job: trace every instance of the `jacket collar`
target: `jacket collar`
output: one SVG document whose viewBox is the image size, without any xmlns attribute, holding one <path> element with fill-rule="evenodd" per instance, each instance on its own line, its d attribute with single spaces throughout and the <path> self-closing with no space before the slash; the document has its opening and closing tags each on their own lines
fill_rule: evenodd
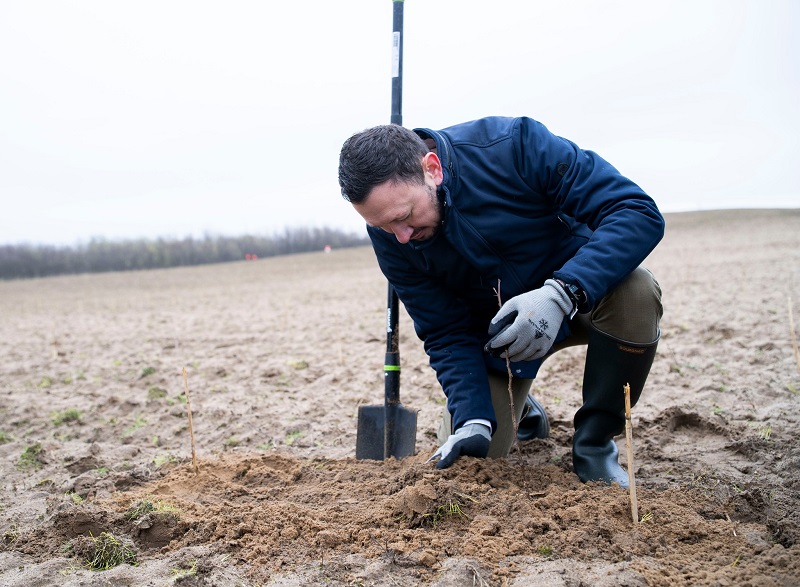
<svg viewBox="0 0 800 587">
<path fill-rule="evenodd" d="M 417 128 L 413 131 L 423 139 L 432 139 L 436 145 L 436 153 L 442 164 L 444 176 L 443 185 L 452 185 L 455 181 L 455 170 L 452 147 L 443 133 L 434 130 L 425 128 Z"/>
</svg>

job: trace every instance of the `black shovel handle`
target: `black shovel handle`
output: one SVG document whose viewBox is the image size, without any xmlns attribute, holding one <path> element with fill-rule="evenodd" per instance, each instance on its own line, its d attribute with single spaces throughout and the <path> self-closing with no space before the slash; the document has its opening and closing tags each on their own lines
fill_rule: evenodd
<svg viewBox="0 0 800 587">
<path fill-rule="evenodd" d="M 391 107 L 391 123 L 394 124 L 402 125 L 402 84 L 403 62 L 403 20 L 404 0 L 393 0 L 393 35 L 392 58 L 392 84 Z"/>
<path fill-rule="evenodd" d="M 388 283 L 387 316 L 387 342 L 384 369 L 385 381 L 384 459 L 388 459 L 394 454 L 395 430 L 398 418 L 400 374 L 399 332 L 398 325 L 399 299 L 392 285 Z M 403 58 L 403 22 L 404 0 L 393 0 L 392 74 L 391 115 L 391 124 L 402 125 L 402 80 Z"/>
</svg>

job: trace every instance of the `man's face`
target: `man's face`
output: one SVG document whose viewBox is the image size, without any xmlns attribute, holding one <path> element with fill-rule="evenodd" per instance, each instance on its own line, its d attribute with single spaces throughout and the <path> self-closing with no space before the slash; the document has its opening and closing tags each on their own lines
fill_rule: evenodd
<svg viewBox="0 0 800 587">
<path fill-rule="evenodd" d="M 428 153 L 421 161 L 424 172 L 424 184 L 401 182 L 386 182 L 373 188 L 365 201 L 359 204 L 353 204 L 354 209 L 361 215 L 368 224 L 394 234 L 399 242 L 405 244 L 411 240 L 420 241 L 432 238 L 442 221 L 442 210 L 436 192 L 443 179 L 441 165 L 437 156 L 433 153 Z"/>
</svg>

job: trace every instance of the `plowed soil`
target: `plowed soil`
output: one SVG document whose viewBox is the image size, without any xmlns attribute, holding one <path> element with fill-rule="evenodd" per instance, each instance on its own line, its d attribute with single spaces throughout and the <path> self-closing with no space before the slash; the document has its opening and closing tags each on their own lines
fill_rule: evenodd
<svg viewBox="0 0 800 587">
<path fill-rule="evenodd" d="M 0 586 L 154 585 L 336 585 L 539 586 L 683 585 L 800 586 L 800 367 L 793 349 L 790 316 L 800 330 L 800 209 L 667 214 L 667 237 L 645 263 L 663 285 L 665 308 L 659 352 L 641 402 L 633 410 L 633 440 L 639 521 L 633 523 L 628 489 L 581 484 L 571 469 L 572 416 L 579 406 L 584 349 L 566 349 L 544 364 L 534 391 L 551 418 L 551 437 L 517 445 L 507 460 L 464 459 L 443 472 L 424 462 L 433 451 L 444 399 L 407 315 L 401 314 L 401 402 L 418 412 L 417 455 L 387 462 L 355 460 L 358 405 L 382 404 L 386 285 L 369 247 L 212 266 L 0 282 Z M 123 564 L 104 570 L 90 569 L 104 537 L 127 549 Z M 185 388 L 188 383 L 196 454 L 193 463 Z"/>
</svg>

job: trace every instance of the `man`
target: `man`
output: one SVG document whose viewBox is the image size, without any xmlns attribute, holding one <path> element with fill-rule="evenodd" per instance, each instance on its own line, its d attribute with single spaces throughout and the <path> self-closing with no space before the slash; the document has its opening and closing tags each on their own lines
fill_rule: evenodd
<svg viewBox="0 0 800 587">
<path fill-rule="evenodd" d="M 543 408 L 527 393 L 544 358 L 563 347 L 588 344 L 583 383 L 583 404 L 574 417 L 573 468 L 582 481 L 628 484 L 613 438 L 624 430 L 624 384 L 630 383 L 632 405 L 639 399 L 655 354 L 662 311 L 660 288 L 650 272 L 639 266 L 663 236 L 664 220 L 652 199 L 599 156 L 551 133 L 540 123 L 528 118 L 488 117 L 437 131 L 426 129 L 409 130 L 397 125 L 378 126 L 353 135 L 345 142 L 340 153 L 339 180 L 342 194 L 364 218 L 380 267 L 406 307 L 447 398 L 444 439 L 432 459 L 438 459 L 437 468 L 446 468 L 461 456 L 506 457 L 514 443 L 514 423 L 528 409 L 528 436 L 545 436 L 549 429 Z M 510 361 L 514 417 L 510 409 L 507 357 Z"/>
</svg>

